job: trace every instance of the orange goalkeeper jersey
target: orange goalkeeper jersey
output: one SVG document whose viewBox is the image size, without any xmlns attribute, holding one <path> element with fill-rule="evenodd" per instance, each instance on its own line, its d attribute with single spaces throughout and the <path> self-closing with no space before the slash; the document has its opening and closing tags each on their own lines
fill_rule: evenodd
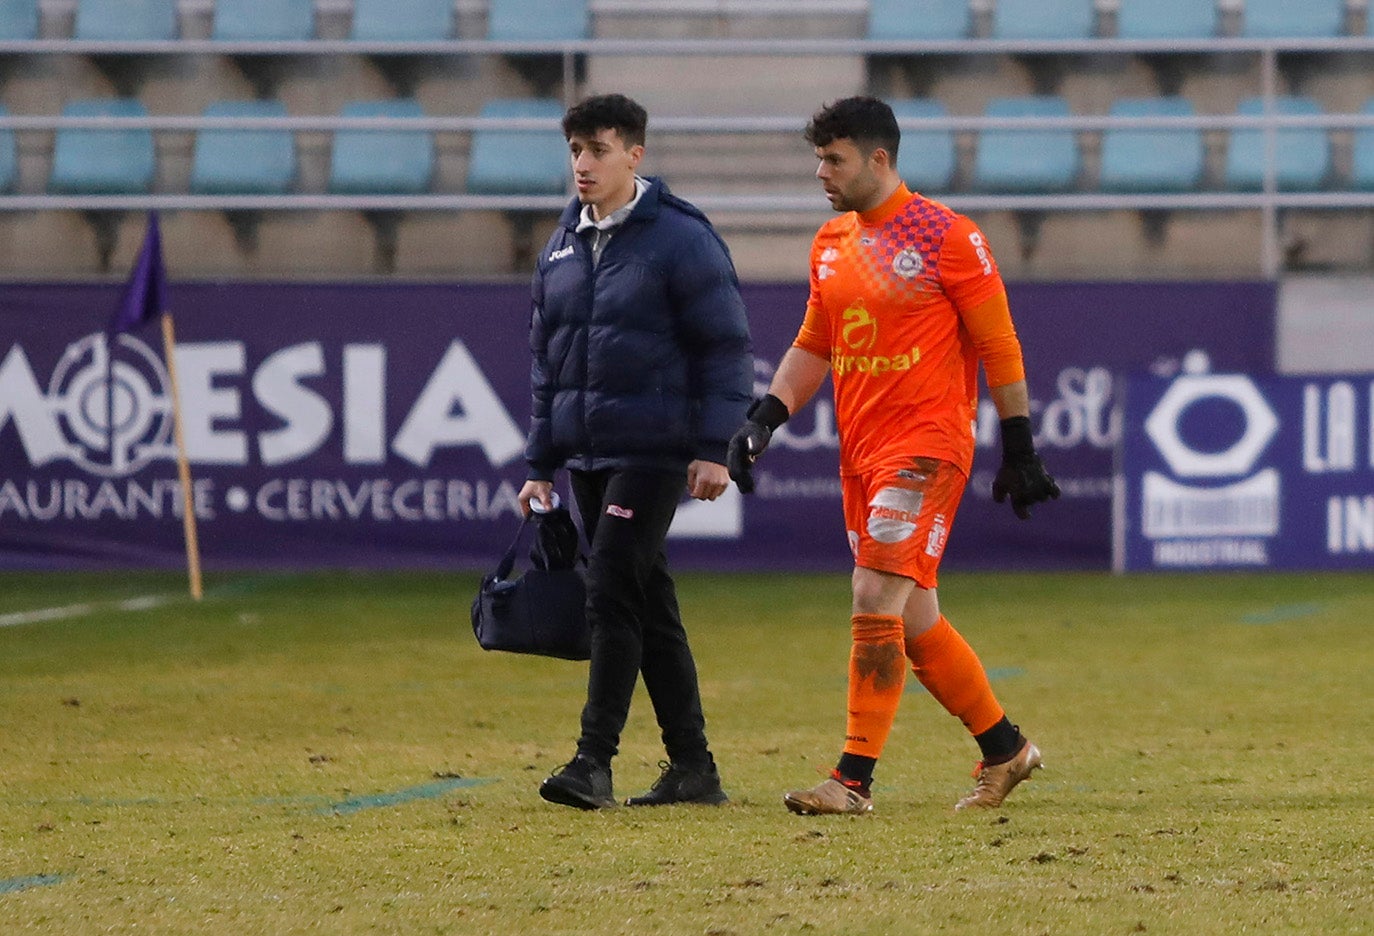
<svg viewBox="0 0 1374 936">
<path fill-rule="evenodd" d="M 822 225 L 813 242 L 810 258 L 810 292 L 805 317 L 794 346 L 830 361 L 841 453 L 840 474 L 862 473 L 893 459 L 926 456 L 948 460 L 968 474 L 973 459 L 978 363 L 982 359 L 992 387 L 1024 379 L 1020 347 L 1007 309 L 1003 283 L 985 238 L 970 219 L 901 185 L 892 196 L 871 212 L 848 212 Z"/>
</svg>

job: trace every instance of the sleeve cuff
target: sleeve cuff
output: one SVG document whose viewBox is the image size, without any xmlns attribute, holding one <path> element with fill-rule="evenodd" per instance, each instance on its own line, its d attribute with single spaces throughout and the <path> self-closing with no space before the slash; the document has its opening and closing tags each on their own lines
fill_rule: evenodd
<svg viewBox="0 0 1374 936">
<path fill-rule="evenodd" d="M 727 443 L 703 442 L 697 445 L 696 459 L 721 464 L 726 464 L 727 448 Z"/>
</svg>

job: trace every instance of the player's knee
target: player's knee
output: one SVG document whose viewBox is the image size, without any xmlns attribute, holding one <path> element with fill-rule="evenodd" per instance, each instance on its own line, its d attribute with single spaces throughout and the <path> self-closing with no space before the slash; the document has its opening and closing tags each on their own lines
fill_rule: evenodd
<svg viewBox="0 0 1374 936">
<path fill-rule="evenodd" d="M 901 616 L 913 583 L 910 579 L 894 574 L 858 567 L 853 574 L 852 612 L 856 614 Z"/>
</svg>

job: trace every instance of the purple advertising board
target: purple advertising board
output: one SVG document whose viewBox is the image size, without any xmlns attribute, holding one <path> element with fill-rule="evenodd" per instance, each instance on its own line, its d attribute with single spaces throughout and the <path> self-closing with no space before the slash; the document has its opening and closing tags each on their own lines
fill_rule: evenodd
<svg viewBox="0 0 1374 936">
<path fill-rule="evenodd" d="M 176 365 L 205 567 L 488 567 L 514 534 L 529 403 L 528 288 L 510 284 L 180 284 L 168 288 L 177 329 Z M 118 285 L 8 285 L 0 294 L 0 568 L 174 566 L 182 561 L 181 502 L 174 460 L 168 373 L 154 328 L 108 342 L 103 331 L 121 291 Z M 979 418 L 979 453 L 945 567 L 1107 568 L 1111 554 L 1111 458 L 1121 424 L 1113 378 L 1128 371 L 1175 372 L 1188 352 L 1205 351 L 1219 369 L 1264 374 L 1273 362 L 1274 289 L 1263 283 L 1013 285 L 1009 290 L 1027 361 L 1037 440 L 1065 495 L 1025 524 L 987 494 L 998 451 L 996 417 L 985 400 Z M 746 498 L 733 489 L 715 503 L 684 502 L 672 531 L 668 552 L 678 567 L 724 569 L 845 569 L 850 559 L 840 511 L 836 428 L 827 389 L 783 427 L 759 468 L 757 493 Z M 750 284 L 744 288 L 755 344 L 757 389 L 761 392 L 796 332 L 805 302 L 804 284 Z"/>
<path fill-rule="evenodd" d="M 1374 376 L 1284 377 L 1190 371 L 1172 379 L 1135 375 L 1126 384 L 1115 563 L 1122 570 L 1253 569 L 1374 569 Z"/>
</svg>

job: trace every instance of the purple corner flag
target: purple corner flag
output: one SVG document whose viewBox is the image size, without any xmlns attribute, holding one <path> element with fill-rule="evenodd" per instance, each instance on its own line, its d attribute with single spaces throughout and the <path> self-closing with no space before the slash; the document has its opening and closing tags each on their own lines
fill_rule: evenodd
<svg viewBox="0 0 1374 936">
<path fill-rule="evenodd" d="M 144 242 L 120 302 L 110 322 L 109 331 L 112 335 L 135 330 L 166 310 L 166 282 L 157 212 L 150 212 Z"/>
</svg>

